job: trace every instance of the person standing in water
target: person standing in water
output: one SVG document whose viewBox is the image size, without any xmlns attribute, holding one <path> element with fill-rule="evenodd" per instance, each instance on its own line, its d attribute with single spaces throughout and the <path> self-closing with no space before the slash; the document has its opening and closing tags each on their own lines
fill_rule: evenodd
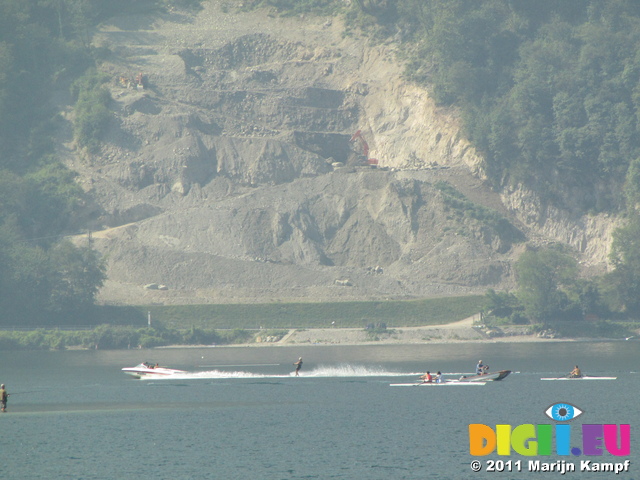
<svg viewBox="0 0 640 480">
<path fill-rule="evenodd" d="M 0 403 L 1 411 L 4 412 L 6 411 L 8 397 L 9 395 L 6 390 L 4 384 L 0 385 Z"/>
<path fill-rule="evenodd" d="M 295 376 L 299 376 L 299 372 L 303 363 L 302 358 L 303 357 L 299 357 L 298 361 L 293 364 L 294 365 L 296 366 L 295 372 Z"/>
</svg>

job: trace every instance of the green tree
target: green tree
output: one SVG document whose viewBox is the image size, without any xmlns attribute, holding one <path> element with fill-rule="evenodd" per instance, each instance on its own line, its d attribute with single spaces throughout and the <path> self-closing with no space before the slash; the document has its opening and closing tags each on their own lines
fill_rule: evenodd
<svg viewBox="0 0 640 480">
<path fill-rule="evenodd" d="M 107 79 L 106 75 L 91 69 L 72 84 L 72 93 L 77 99 L 75 106 L 74 135 L 76 140 L 81 147 L 85 147 L 90 151 L 96 152 L 100 144 L 100 137 L 107 125 L 111 116 L 107 106 L 111 100 L 110 92 L 103 85 Z"/>
<path fill-rule="evenodd" d="M 638 208 L 640 208 L 640 158 L 635 158 L 630 164 L 627 173 L 624 186 L 624 192 L 628 211 L 630 215 L 638 212 Z"/>
<path fill-rule="evenodd" d="M 79 145 L 97 149 L 99 137 L 109 119 L 109 92 L 102 87 L 105 80 L 95 69 L 84 75 L 96 52 L 91 46 L 90 30 L 96 23 L 110 14 L 156 9 L 167 4 L 167 0 L 0 0 L 0 273 L 0 322 L 10 324 L 51 322 L 74 315 L 93 304 L 96 292 L 104 280 L 104 267 L 94 252 L 87 248 L 77 248 L 67 242 L 59 242 L 60 237 L 78 225 L 71 224 L 83 202 L 83 193 L 75 181 L 75 174 L 67 169 L 53 154 L 51 138 L 56 124 L 55 112 L 48 107 L 53 91 L 73 84 L 74 100 L 77 100 L 75 132 Z"/>
<path fill-rule="evenodd" d="M 47 322 L 48 304 L 51 287 L 51 270 L 47 253 L 43 248 L 31 246 L 24 242 L 11 244 L 8 254 L 9 260 L 7 272 L 9 282 L 8 289 L 0 293 L 7 308 L 6 312 L 8 323 L 14 325 L 27 322 L 41 325 Z"/>
<path fill-rule="evenodd" d="M 640 313 L 640 216 L 634 212 L 630 217 L 628 223 L 614 232 L 610 259 L 615 268 L 607 277 L 607 281 L 616 297 L 618 308 L 630 314 L 636 315 Z"/>
<path fill-rule="evenodd" d="M 570 288 L 575 283 L 577 275 L 577 264 L 573 258 L 556 250 L 550 249 L 544 249 L 536 251 L 530 250 L 523 253 L 515 265 L 518 284 L 517 296 L 524 306 L 525 315 L 534 322 L 551 323 L 562 318 L 563 313 L 568 311 L 571 307 L 566 290 Z"/>
<path fill-rule="evenodd" d="M 467 134 L 484 158 L 488 175 L 494 185 L 501 187 L 509 183 L 522 183 L 540 192 L 546 200 L 578 212 L 616 210 L 623 206 L 622 188 L 630 159 L 640 157 L 640 130 L 639 126 L 640 88 L 637 81 L 640 70 L 640 57 L 637 46 L 640 41 L 640 10 L 637 3 L 624 0 L 572 2 L 508 0 L 432 0 L 426 9 L 413 2 L 402 2 L 397 25 L 407 39 L 402 47 L 409 58 L 407 75 L 414 80 L 428 83 L 437 101 L 460 107 Z"/>
<path fill-rule="evenodd" d="M 98 257 L 95 251 L 88 247 L 76 247 L 68 241 L 63 241 L 50 250 L 50 263 L 55 266 L 51 273 L 49 301 L 47 310 L 58 313 L 65 312 L 80 312 L 85 311 L 94 304 L 95 296 L 105 280 L 105 266 Z"/>
<path fill-rule="evenodd" d="M 603 297 L 599 278 L 593 279 L 578 279 L 569 289 L 568 293 L 571 303 L 575 306 L 576 313 L 579 313 L 581 317 L 591 314 L 601 318 L 610 316 L 611 312 Z"/>
<path fill-rule="evenodd" d="M 485 295 L 485 303 L 484 308 L 489 315 L 493 315 L 499 318 L 506 318 L 511 319 L 518 318 L 523 307 L 517 297 L 513 293 L 507 292 L 497 292 L 490 288 Z"/>
<path fill-rule="evenodd" d="M 40 162 L 39 167 L 23 177 L 26 193 L 23 230 L 31 238 L 41 238 L 46 241 L 40 243 L 52 244 L 59 234 L 71 226 L 71 221 L 78 206 L 83 203 L 84 194 L 81 188 L 75 181 L 77 173 L 73 172 L 52 157 L 48 158 Z"/>
</svg>

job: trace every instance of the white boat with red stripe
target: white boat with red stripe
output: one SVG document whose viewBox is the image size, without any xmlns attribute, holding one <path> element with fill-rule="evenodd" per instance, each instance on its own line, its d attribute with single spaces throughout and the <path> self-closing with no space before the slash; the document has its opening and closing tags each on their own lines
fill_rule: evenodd
<svg viewBox="0 0 640 480">
<path fill-rule="evenodd" d="M 126 367 L 121 370 L 126 374 L 127 374 L 139 379 L 144 378 L 159 378 L 168 377 L 174 375 L 188 373 L 182 370 L 179 370 L 162 367 L 157 364 L 155 365 L 145 362 L 144 362 L 134 367 Z"/>
</svg>

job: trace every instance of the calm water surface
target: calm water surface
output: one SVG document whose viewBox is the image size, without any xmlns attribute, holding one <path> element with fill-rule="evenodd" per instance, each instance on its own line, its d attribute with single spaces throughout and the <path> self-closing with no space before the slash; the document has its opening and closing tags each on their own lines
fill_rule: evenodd
<svg viewBox="0 0 640 480">
<path fill-rule="evenodd" d="M 224 347 L 201 349 L 163 349 L 138 351 L 0 352 L 0 379 L 11 394 L 8 412 L 0 416 L 0 478 L 7 479 L 368 479 L 476 479 L 605 478 L 640 479 L 638 393 L 640 389 L 640 342 L 393 346 Z M 554 423 L 543 414 L 547 406 L 561 401 L 573 403 L 586 413 L 572 423 L 577 432 L 581 423 L 631 423 L 631 471 L 619 475 L 600 473 L 481 472 L 471 473 L 468 432 L 469 423 L 499 424 Z M 392 388 L 388 384 L 409 382 L 426 369 L 457 374 L 471 371 L 480 358 L 494 370 L 509 369 L 516 372 L 502 382 L 494 382 L 481 387 L 442 387 Z M 125 376 L 119 369 L 147 360 L 191 372 L 182 378 L 138 381 Z M 561 376 L 578 363 L 586 374 L 619 376 L 616 381 L 541 382 L 542 376 Z M 301 355 L 304 361 L 301 378 L 291 377 L 292 364 Z M 525 460 L 516 454 L 510 457 L 488 456 L 479 459 Z M 585 457 L 562 457 L 577 464 Z M 542 461 L 555 461 L 561 457 L 536 457 Z M 600 461 L 619 460 L 607 454 Z"/>
</svg>

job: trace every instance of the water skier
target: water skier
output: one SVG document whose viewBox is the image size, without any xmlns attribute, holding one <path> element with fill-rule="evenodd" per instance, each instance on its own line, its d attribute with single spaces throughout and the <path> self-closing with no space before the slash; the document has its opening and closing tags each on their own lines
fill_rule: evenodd
<svg viewBox="0 0 640 480">
<path fill-rule="evenodd" d="M 303 357 L 299 357 L 298 361 L 293 364 L 294 365 L 296 366 L 295 372 L 295 376 L 299 376 L 299 372 L 303 363 L 302 358 Z"/>
</svg>

